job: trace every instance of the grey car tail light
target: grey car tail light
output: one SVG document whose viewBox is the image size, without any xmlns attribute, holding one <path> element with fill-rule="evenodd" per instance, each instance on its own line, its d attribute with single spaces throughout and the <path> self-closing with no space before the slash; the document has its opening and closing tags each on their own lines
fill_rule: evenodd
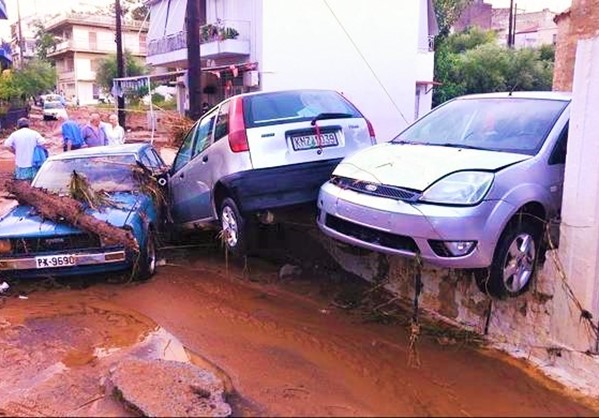
<svg viewBox="0 0 599 418">
<path fill-rule="evenodd" d="M 243 105 L 243 101 L 238 99 L 231 102 L 231 107 L 229 115 L 229 133 L 228 137 L 230 148 L 235 153 L 249 151 L 249 145 L 244 120 Z"/>
</svg>

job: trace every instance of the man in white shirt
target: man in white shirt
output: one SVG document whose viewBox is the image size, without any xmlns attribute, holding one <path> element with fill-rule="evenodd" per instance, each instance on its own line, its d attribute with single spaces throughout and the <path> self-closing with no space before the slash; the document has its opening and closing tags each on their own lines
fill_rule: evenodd
<svg viewBox="0 0 599 418">
<path fill-rule="evenodd" d="M 106 135 L 108 141 L 107 145 L 120 145 L 125 143 L 124 135 L 125 136 L 124 128 L 118 124 L 118 118 L 116 114 L 111 114 L 109 117 L 109 123 L 103 123 L 102 125 Z"/>
<path fill-rule="evenodd" d="M 4 143 L 4 147 L 15 154 L 15 178 L 19 180 L 27 180 L 31 181 L 35 176 L 39 167 L 35 167 L 33 162 L 35 149 L 38 145 L 43 146 L 45 142 L 44 139 L 39 132 L 29 128 L 29 120 L 26 118 L 20 118 L 17 122 L 17 130 L 8 137 Z"/>
</svg>

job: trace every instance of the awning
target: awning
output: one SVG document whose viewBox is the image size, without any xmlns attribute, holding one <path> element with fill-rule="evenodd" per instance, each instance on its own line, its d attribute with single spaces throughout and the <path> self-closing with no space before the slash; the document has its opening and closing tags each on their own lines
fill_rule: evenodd
<svg viewBox="0 0 599 418">
<path fill-rule="evenodd" d="M 178 33 L 184 32 L 185 28 L 185 20 L 187 0 L 162 0 L 150 3 L 150 23 L 147 38 L 149 43 L 155 40 L 159 40 Z"/>
</svg>

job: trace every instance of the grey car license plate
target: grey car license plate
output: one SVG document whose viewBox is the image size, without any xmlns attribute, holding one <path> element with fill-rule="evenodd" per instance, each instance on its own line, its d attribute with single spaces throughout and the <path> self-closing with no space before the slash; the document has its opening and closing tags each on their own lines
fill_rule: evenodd
<svg viewBox="0 0 599 418">
<path fill-rule="evenodd" d="M 326 133 L 321 133 L 319 138 L 316 134 L 301 135 L 295 136 L 291 136 L 292 145 L 294 150 L 304 150 L 325 147 L 338 146 L 338 138 L 336 132 L 328 132 Z"/>
</svg>

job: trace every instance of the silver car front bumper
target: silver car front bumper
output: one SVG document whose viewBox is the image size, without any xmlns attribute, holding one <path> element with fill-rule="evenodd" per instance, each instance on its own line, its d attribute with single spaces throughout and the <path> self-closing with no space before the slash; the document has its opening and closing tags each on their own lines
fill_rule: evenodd
<svg viewBox="0 0 599 418">
<path fill-rule="evenodd" d="M 412 257 L 419 255 L 423 260 L 441 267 L 450 268 L 481 268 L 490 266 L 496 244 L 503 229 L 514 210 L 513 206 L 505 202 L 487 201 L 472 207 L 453 207 L 421 203 L 417 204 L 369 195 L 341 188 L 327 182 L 321 188 L 317 202 L 319 210 L 318 225 L 325 234 L 341 242 L 375 251 Z M 476 245 L 471 252 L 463 256 L 445 256 L 434 250 L 430 241 L 444 242 L 449 241 L 475 241 Z"/>
<path fill-rule="evenodd" d="M 86 254 L 87 253 L 79 253 L 71 254 L 75 259 L 75 264 L 66 267 L 76 268 L 82 266 L 100 265 L 104 264 L 121 263 L 126 260 L 126 254 L 124 250 L 120 250 L 116 251 L 111 251 L 107 252 Z M 34 270 L 38 268 L 37 261 L 35 256 L 28 256 L 30 257 L 14 258 L 0 258 L 0 271 L 15 270 Z M 63 266 L 55 266 L 59 268 Z"/>
</svg>

